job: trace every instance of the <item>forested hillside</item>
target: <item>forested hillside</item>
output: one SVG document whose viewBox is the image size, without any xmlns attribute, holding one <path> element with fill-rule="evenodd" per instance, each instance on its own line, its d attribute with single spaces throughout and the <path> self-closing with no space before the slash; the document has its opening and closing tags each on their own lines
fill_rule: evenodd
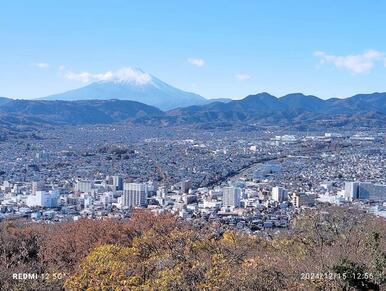
<svg viewBox="0 0 386 291">
<path fill-rule="evenodd" d="M 136 212 L 130 220 L 85 220 L 56 224 L 34 224 L 17 221 L 2 222 L 0 230 L 0 281 L 2 290 L 196 290 L 292 290 L 359 289 L 364 290 L 385 288 L 386 248 L 386 225 L 384 221 L 365 214 L 339 208 L 330 208 L 307 212 L 296 219 L 289 233 L 275 235 L 271 238 L 261 238 L 231 230 L 206 222 L 192 224 L 171 215 L 155 216 L 147 211 Z M 16 280 L 11 278 L 14 273 L 30 273 L 45 274 L 44 279 L 32 280 Z"/>
</svg>

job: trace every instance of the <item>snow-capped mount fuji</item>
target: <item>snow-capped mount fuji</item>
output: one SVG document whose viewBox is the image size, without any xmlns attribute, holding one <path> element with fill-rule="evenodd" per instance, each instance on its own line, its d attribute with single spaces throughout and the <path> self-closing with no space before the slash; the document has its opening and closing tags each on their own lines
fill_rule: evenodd
<svg viewBox="0 0 386 291">
<path fill-rule="evenodd" d="M 91 100 L 95 99 L 102 100 L 115 99 L 136 101 L 160 108 L 162 110 L 169 110 L 174 108 L 206 104 L 210 101 L 197 94 L 181 90 L 172 86 L 149 74 L 144 72 L 141 69 L 126 68 L 112 72 L 107 72 L 102 74 L 88 75 L 79 75 L 93 79 L 99 80 L 83 87 L 62 93 L 40 98 L 42 100 L 64 100 L 68 101 L 81 100 Z M 69 75 L 70 78 L 75 76 Z"/>
</svg>

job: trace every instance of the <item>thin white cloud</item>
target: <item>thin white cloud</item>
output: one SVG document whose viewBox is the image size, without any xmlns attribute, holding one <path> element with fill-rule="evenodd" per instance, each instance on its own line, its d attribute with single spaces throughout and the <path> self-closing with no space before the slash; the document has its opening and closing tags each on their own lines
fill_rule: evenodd
<svg viewBox="0 0 386 291">
<path fill-rule="evenodd" d="M 237 80 L 242 81 L 248 80 L 252 77 L 250 75 L 246 74 L 236 74 L 235 77 Z"/>
<path fill-rule="evenodd" d="M 386 59 L 385 54 L 386 53 L 371 49 L 366 51 L 361 54 L 341 56 L 333 55 L 327 53 L 322 51 L 317 51 L 313 54 L 320 59 L 320 64 L 332 64 L 338 68 L 343 68 L 348 70 L 355 74 L 365 73 L 369 72 L 374 68 L 376 64 L 381 63 L 386 64 Z"/>
<path fill-rule="evenodd" d="M 39 63 L 35 63 L 33 64 L 34 66 L 39 68 L 41 69 L 45 69 L 49 68 L 49 64 L 48 63 L 40 62 Z"/>
<path fill-rule="evenodd" d="M 109 71 L 101 73 L 97 73 L 85 72 L 76 73 L 71 71 L 67 72 L 64 76 L 66 79 L 80 82 L 85 83 L 96 81 L 110 81 L 129 82 L 133 83 L 137 85 L 145 85 L 151 81 L 151 76 L 138 69 L 128 68 L 123 68 L 116 71 Z"/>
<path fill-rule="evenodd" d="M 138 85 L 144 85 L 150 82 L 152 78 L 151 77 L 148 73 L 143 72 L 142 70 L 130 68 L 123 68 L 115 72 L 113 72 L 112 77 L 113 78 L 119 81 L 127 81 L 136 83 Z"/>
<path fill-rule="evenodd" d="M 203 67 L 205 65 L 205 61 L 203 59 L 199 58 L 188 58 L 187 61 L 191 64 L 198 67 Z"/>
</svg>

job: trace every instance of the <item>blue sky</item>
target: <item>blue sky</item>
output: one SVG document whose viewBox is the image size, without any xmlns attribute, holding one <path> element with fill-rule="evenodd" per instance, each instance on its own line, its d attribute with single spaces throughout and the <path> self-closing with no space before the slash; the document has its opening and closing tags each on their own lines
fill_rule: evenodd
<svg viewBox="0 0 386 291">
<path fill-rule="evenodd" d="M 40 97 L 80 87 L 106 73 L 128 67 L 138 67 L 168 83 L 184 90 L 196 92 L 207 98 L 227 97 L 237 99 L 263 91 L 279 96 L 294 92 L 317 95 L 323 98 L 334 97 L 345 97 L 359 93 L 386 91 L 386 2 L 373 0 L 361 1 L 305 1 L 301 0 L 231 1 L 156 1 L 80 0 L 52 1 L 48 0 L 20 1 L 2 1 L 0 12 L 0 96 L 19 98 L 31 98 Z"/>
</svg>

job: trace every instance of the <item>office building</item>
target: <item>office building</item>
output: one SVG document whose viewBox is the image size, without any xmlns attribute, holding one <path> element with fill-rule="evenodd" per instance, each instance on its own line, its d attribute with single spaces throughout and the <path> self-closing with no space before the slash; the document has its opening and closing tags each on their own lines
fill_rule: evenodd
<svg viewBox="0 0 386 291">
<path fill-rule="evenodd" d="M 351 201 L 358 198 L 358 189 L 359 183 L 357 182 L 345 182 L 345 197 L 349 200 Z"/>
<path fill-rule="evenodd" d="M 382 201 L 386 201 L 386 185 L 379 184 L 375 184 L 368 182 L 345 182 L 345 196 L 350 200 L 363 200 Z"/>
<path fill-rule="evenodd" d="M 36 191 L 35 195 L 28 195 L 27 198 L 26 202 L 27 206 L 32 207 L 42 207 L 51 208 L 56 207 L 58 206 L 58 202 L 59 194 L 57 191 Z"/>
<path fill-rule="evenodd" d="M 123 178 L 119 176 L 114 176 L 112 177 L 112 181 L 114 189 L 115 190 L 123 190 Z"/>
<path fill-rule="evenodd" d="M 122 206 L 129 207 L 144 207 L 147 205 L 148 189 L 147 184 L 141 183 L 124 183 L 124 190 L 122 202 Z"/>
<path fill-rule="evenodd" d="M 304 193 L 294 193 L 292 196 L 292 204 L 296 207 L 298 208 L 304 206 L 313 206 L 315 203 L 315 196 L 313 195 L 308 195 Z"/>
<path fill-rule="evenodd" d="M 92 183 L 91 181 L 87 180 L 78 180 L 75 186 L 75 191 L 78 191 L 84 193 L 91 193 L 93 184 Z"/>
<path fill-rule="evenodd" d="M 237 187 L 226 187 L 224 188 L 223 189 L 223 206 L 226 207 L 240 207 L 241 188 Z"/>
<path fill-rule="evenodd" d="M 358 198 L 359 199 L 363 200 L 382 201 L 386 201 L 386 185 L 377 184 L 369 183 L 359 183 Z"/>
<path fill-rule="evenodd" d="M 281 187 L 273 187 L 272 190 L 272 198 L 274 201 L 281 202 L 286 201 L 288 198 L 288 194 L 287 190 Z"/>
</svg>

